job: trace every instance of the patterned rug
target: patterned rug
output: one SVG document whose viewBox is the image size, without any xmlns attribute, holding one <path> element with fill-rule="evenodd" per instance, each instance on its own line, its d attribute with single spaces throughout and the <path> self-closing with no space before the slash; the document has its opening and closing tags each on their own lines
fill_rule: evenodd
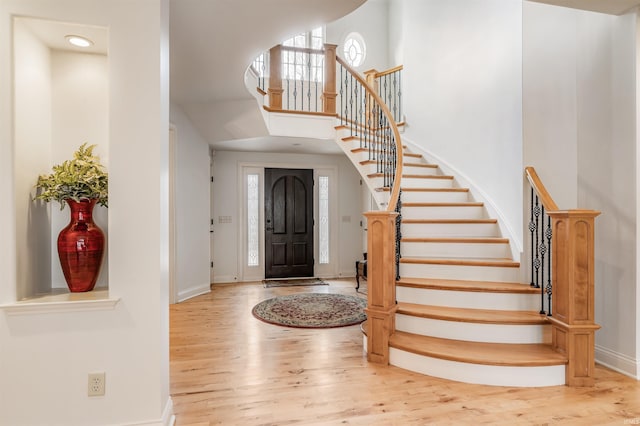
<svg viewBox="0 0 640 426">
<path fill-rule="evenodd" d="M 336 294 L 316 293 L 305 293 L 275 297 L 261 302 L 254 306 L 252 313 L 255 317 L 265 322 L 288 327 L 309 328 L 329 328 L 347 326 L 362 323 L 366 318 L 364 311 L 368 300 L 354 296 Z"/>
</svg>

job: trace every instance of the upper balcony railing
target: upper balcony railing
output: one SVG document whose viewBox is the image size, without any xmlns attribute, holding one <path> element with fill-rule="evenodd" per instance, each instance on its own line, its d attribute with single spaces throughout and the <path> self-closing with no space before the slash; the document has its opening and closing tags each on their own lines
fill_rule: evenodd
<svg viewBox="0 0 640 426">
<path fill-rule="evenodd" d="M 368 160 L 376 163 L 376 174 L 382 178 L 382 186 L 390 191 L 388 210 L 392 211 L 396 208 L 399 197 L 399 185 L 394 185 L 401 172 L 402 145 L 397 125 L 402 115 L 401 98 L 401 66 L 382 72 L 371 70 L 363 78 L 343 60 L 336 55 L 336 45 L 325 44 L 323 49 L 315 49 L 278 45 L 256 58 L 251 67 L 257 79 L 258 90 L 266 96 L 264 108 L 269 111 L 338 116 L 342 127 L 348 129 L 350 136 L 359 140 L 360 146 L 368 152 Z"/>
<path fill-rule="evenodd" d="M 331 102 L 331 95 L 335 92 L 335 88 L 332 84 L 332 71 L 327 69 L 325 62 L 330 68 L 335 57 L 335 46 L 326 44 L 324 49 L 316 49 L 279 45 L 257 57 L 252 64 L 251 68 L 256 78 L 258 90 L 265 95 L 272 89 L 268 101 L 267 108 L 274 110 L 326 113 L 333 113 Z M 403 124 L 402 95 L 402 75 L 403 65 L 385 71 L 369 70 L 364 73 L 367 84 L 373 89 L 388 108 L 396 124 Z M 282 90 L 278 105 L 278 89 Z M 325 100 L 329 101 L 325 108 Z M 336 111 L 339 115 L 342 111 Z"/>
</svg>

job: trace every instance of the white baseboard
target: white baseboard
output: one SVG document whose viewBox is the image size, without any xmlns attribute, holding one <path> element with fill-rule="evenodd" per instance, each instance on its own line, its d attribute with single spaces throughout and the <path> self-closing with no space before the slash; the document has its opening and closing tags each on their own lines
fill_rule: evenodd
<svg viewBox="0 0 640 426">
<path fill-rule="evenodd" d="M 175 426 L 175 416 L 173 412 L 173 403 L 171 397 L 169 397 L 165 405 L 161 418 L 157 420 L 146 421 L 131 423 L 122 424 L 121 426 Z"/>
<path fill-rule="evenodd" d="M 213 284 L 220 283 L 229 283 L 240 282 L 236 276 L 232 276 L 230 275 L 228 276 L 214 276 L 213 280 Z"/>
<path fill-rule="evenodd" d="M 640 379 L 639 371 L 640 367 L 640 361 L 626 355 L 618 353 L 609 349 L 596 345 L 595 348 L 595 362 L 606 367 L 635 379 Z"/>
<path fill-rule="evenodd" d="M 175 416 L 173 412 L 173 405 L 172 398 L 169 396 L 162 415 L 162 425 L 165 426 L 174 426 L 175 424 Z"/>
<path fill-rule="evenodd" d="M 193 297 L 203 294 L 210 293 L 210 284 L 203 284 L 189 289 L 178 291 L 178 302 L 182 302 Z"/>
</svg>

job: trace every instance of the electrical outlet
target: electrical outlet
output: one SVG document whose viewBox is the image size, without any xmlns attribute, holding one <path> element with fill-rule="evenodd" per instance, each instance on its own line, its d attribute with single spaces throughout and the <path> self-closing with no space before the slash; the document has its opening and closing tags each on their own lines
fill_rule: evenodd
<svg viewBox="0 0 640 426">
<path fill-rule="evenodd" d="M 97 373 L 89 373 L 88 378 L 88 396 L 105 396 L 105 372 L 99 372 Z"/>
</svg>

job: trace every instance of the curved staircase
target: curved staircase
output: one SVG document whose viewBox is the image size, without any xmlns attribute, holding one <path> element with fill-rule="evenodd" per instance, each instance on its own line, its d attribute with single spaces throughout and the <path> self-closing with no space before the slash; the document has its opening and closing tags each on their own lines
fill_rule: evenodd
<svg viewBox="0 0 640 426">
<path fill-rule="evenodd" d="M 592 386 L 594 379 L 594 333 L 600 327 L 593 321 L 594 218 L 600 213 L 592 210 L 559 210 L 532 167 L 524 169 L 531 191 L 531 249 L 525 253 L 531 257 L 531 280 L 537 287 L 525 284 L 523 271 L 509 240 L 502 234 L 499 222 L 468 188 L 461 187 L 455 177 L 443 173 L 439 166 L 401 144 L 397 122 L 402 117 L 399 67 L 380 73 L 374 70 L 366 72 L 366 81 L 335 55 L 336 45 L 326 44 L 323 51 L 297 49 L 309 55 L 324 55 L 325 75 L 322 91 L 322 112 L 282 110 L 283 84 L 279 66 L 271 67 L 268 90 L 255 90 L 270 133 L 290 136 L 293 128 L 302 136 L 317 137 L 331 133 L 362 176 L 375 200 L 379 211 L 364 213 L 368 220 L 368 320 L 363 324 L 364 344 L 368 361 L 392 365 L 429 375 L 471 383 L 507 386 Z M 279 57 L 279 51 L 293 48 L 277 46 L 270 50 L 272 57 Z M 385 99 L 394 99 L 392 111 L 385 105 Z M 383 85 L 375 79 L 386 75 Z M 332 128 L 336 117 L 340 124 Z"/>
<path fill-rule="evenodd" d="M 443 174 L 437 165 L 427 163 L 421 154 L 409 152 L 405 145 L 401 191 L 401 236 L 400 279 L 396 281 L 396 295 L 395 330 L 389 338 L 389 361 L 392 365 L 432 376 L 471 383 L 507 386 L 549 386 L 565 384 L 566 357 L 551 348 L 551 327 L 545 314 L 539 314 L 540 290 L 519 282 L 521 275 L 520 263 L 512 259 L 509 240 L 501 236 L 497 220 L 488 216 L 483 203 L 474 200 L 469 189 L 459 187 L 454 177 Z M 338 139 L 345 153 L 362 173 L 381 208 L 386 205 L 389 190 L 381 187 L 378 174 L 371 172 L 366 149 L 361 147 L 358 139 L 340 135 Z M 338 126 L 338 133 L 344 132 L 345 128 Z"/>
</svg>

